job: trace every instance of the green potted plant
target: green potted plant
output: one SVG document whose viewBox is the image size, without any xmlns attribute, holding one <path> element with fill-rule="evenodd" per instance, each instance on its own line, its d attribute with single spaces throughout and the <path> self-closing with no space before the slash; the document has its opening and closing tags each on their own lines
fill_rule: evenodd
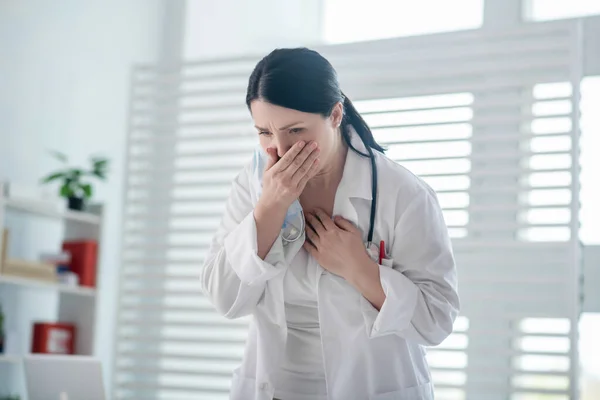
<svg viewBox="0 0 600 400">
<path fill-rule="evenodd" d="M 106 158 L 96 157 L 90 158 L 91 168 L 87 170 L 82 168 L 68 167 L 52 173 L 41 180 L 45 184 L 59 180 L 61 181 L 59 192 L 60 196 L 68 199 L 68 205 L 69 209 L 82 211 L 85 207 L 85 203 L 93 196 L 93 188 L 90 179 L 106 180 L 106 176 L 109 163 Z M 59 152 L 52 152 L 53 156 L 64 164 L 68 164 L 68 158 L 63 154 Z"/>
</svg>

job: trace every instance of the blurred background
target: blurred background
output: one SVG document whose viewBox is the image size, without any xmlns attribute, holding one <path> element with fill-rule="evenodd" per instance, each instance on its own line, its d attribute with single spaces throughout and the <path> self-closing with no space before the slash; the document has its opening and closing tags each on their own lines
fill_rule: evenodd
<svg viewBox="0 0 600 400">
<path fill-rule="evenodd" d="M 600 186 L 594 174 L 600 172 L 600 8 L 599 0 L 221 0 L 130 0 L 78 1 L 0 0 L 0 223 L 4 229 L 0 255 L 0 396 L 18 395 L 26 400 L 23 357 L 32 352 L 88 355 L 101 361 L 109 399 L 227 399 L 231 372 L 242 358 L 248 320 L 227 321 L 216 314 L 200 291 L 198 280 L 205 251 L 220 218 L 231 180 L 250 158 L 256 139 L 244 101 L 247 79 L 256 62 L 275 47 L 310 46 L 325 55 L 338 71 L 342 87 L 388 149 L 388 155 L 428 181 L 438 193 L 455 247 L 463 307 L 452 336 L 428 353 L 438 399 L 600 399 Z M 46 332 L 59 332 L 61 339 L 55 343 Z"/>
</svg>

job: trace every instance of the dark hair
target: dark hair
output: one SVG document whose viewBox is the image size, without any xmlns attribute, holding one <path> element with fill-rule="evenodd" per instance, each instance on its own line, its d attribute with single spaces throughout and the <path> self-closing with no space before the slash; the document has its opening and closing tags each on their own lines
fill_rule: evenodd
<svg viewBox="0 0 600 400">
<path fill-rule="evenodd" d="M 372 149 L 382 152 L 385 151 L 375 140 L 369 127 L 350 101 L 340 89 L 336 71 L 330 63 L 316 51 L 305 48 L 294 48 L 290 49 L 276 49 L 261 60 L 256 66 L 249 79 L 246 98 L 246 103 L 249 109 L 252 101 L 259 99 L 275 105 L 304 112 L 319 114 L 325 117 L 329 117 L 338 101 L 343 103 L 344 115 L 341 127 L 342 136 L 347 145 L 355 152 L 367 157 L 372 157 Z M 363 154 L 351 145 L 348 125 L 352 125 L 367 149 L 369 154 Z"/>
</svg>

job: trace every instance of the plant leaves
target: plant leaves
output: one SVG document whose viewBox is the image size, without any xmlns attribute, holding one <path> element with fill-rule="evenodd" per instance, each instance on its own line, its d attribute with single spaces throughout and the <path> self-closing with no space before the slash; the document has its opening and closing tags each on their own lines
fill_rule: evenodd
<svg viewBox="0 0 600 400">
<path fill-rule="evenodd" d="M 105 180 L 106 178 L 106 171 L 100 170 L 96 170 L 92 172 L 92 175 L 97 177 L 102 180 Z"/>
<path fill-rule="evenodd" d="M 65 172 L 58 172 L 51 174 L 42 179 L 41 183 L 48 183 L 55 180 L 60 178 L 64 178 L 66 176 Z"/>
<path fill-rule="evenodd" d="M 81 188 L 84 194 L 85 198 L 90 198 L 92 195 L 93 189 L 92 191 L 92 186 L 89 184 L 83 184 L 82 183 Z"/>
<path fill-rule="evenodd" d="M 93 164 L 93 169 L 96 171 L 105 171 L 107 170 L 109 165 L 108 160 L 99 160 L 99 161 Z"/>
<path fill-rule="evenodd" d="M 108 163 L 108 159 L 102 158 L 93 158 L 92 161 L 94 168 L 98 168 L 106 166 Z"/>
<path fill-rule="evenodd" d="M 56 151 L 50 151 L 50 154 L 54 156 L 53 157 L 60 161 L 64 163 L 67 163 L 68 161 L 68 157 L 63 153 Z"/>
<path fill-rule="evenodd" d="M 71 184 L 79 184 L 81 176 L 84 175 L 84 171 L 80 169 L 73 168 L 67 171 L 67 175 L 65 181 Z"/>
<path fill-rule="evenodd" d="M 94 172 L 102 170 L 106 170 L 108 166 L 108 159 L 99 157 L 95 157 L 91 159 L 92 164 L 92 168 Z"/>
<path fill-rule="evenodd" d="M 75 194 L 74 193 L 69 183 L 66 183 L 62 185 L 59 192 L 61 197 L 70 197 Z"/>
<path fill-rule="evenodd" d="M 101 157 L 92 157 L 91 159 L 92 165 L 92 169 L 89 173 L 89 175 L 97 177 L 102 180 L 105 180 L 108 167 L 109 163 L 108 159 Z"/>
</svg>

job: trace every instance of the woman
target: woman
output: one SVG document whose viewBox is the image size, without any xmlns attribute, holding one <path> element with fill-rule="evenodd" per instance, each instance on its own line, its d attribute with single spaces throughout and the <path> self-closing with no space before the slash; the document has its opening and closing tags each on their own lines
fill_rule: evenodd
<svg viewBox="0 0 600 400">
<path fill-rule="evenodd" d="M 433 399 L 433 389 L 423 346 L 439 345 L 451 332 L 459 307 L 455 263 L 448 234 L 435 193 L 427 184 L 385 156 L 364 120 L 340 89 L 334 68 L 319 53 L 307 49 L 277 49 L 260 61 L 250 76 L 246 100 L 257 130 L 266 165 L 258 169 L 256 159 L 235 178 L 222 222 L 207 256 L 202 276 L 203 289 L 218 311 L 229 319 L 253 314 L 243 364 L 234 372 L 231 400 L 263 400 Z M 295 204 L 301 205 L 307 227 L 299 240 L 290 241 L 281 230 Z M 372 205 L 375 209 L 373 243 L 383 245 L 384 254 L 380 262 L 377 248 L 366 251 Z"/>
</svg>

